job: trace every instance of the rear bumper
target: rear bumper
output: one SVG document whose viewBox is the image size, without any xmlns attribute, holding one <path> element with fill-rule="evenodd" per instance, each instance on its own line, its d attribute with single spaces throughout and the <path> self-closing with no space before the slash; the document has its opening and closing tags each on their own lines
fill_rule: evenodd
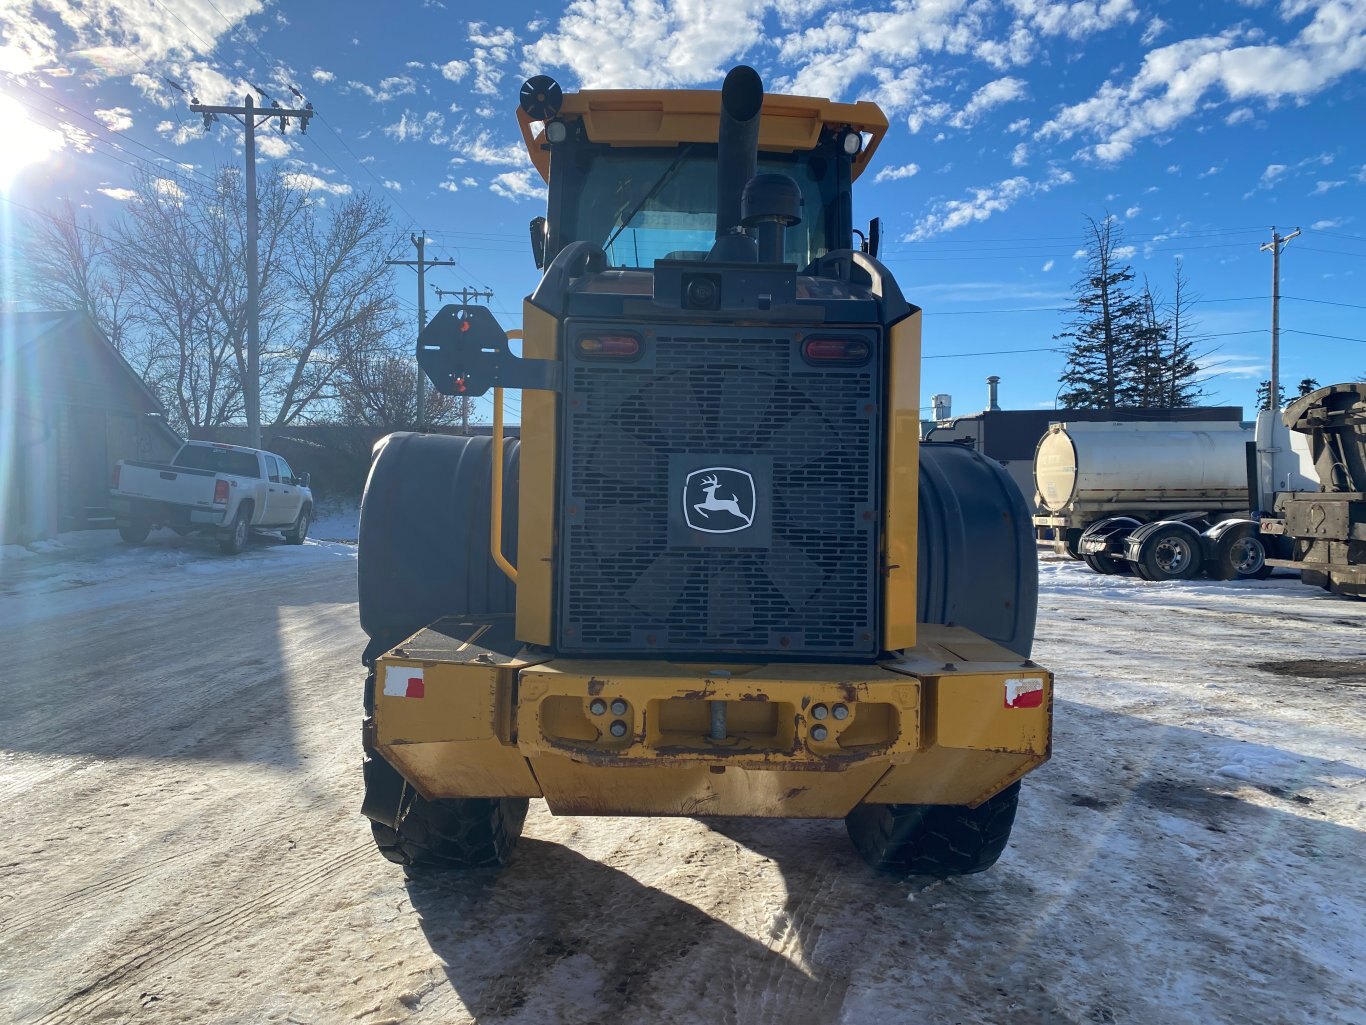
<svg viewBox="0 0 1366 1025">
<path fill-rule="evenodd" d="M 524 650 L 510 656 L 469 642 L 478 625 L 444 621 L 392 650 L 377 662 L 375 713 L 367 742 L 427 798 L 490 796 L 544 797 L 556 813 L 731 815 L 841 817 L 860 802 L 977 805 L 1046 760 L 1050 752 L 1052 677 L 1047 671 L 959 628 L 924 627 L 920 646 L 898 661 L 869 667 L 820 664 L 704 665 L 641 661 L 539 660 Z"/>
<path fill-rule="evenodd" d="M 110 507 L 116 520 L 121 526 L 130 524 L 135 519 L 160 524 L 200 527 L 215 527 L 224 525 L 225 513 L 223 506 L 209 508 L 176 504 L 115 494 L 111 494 Z"/>
</svg>

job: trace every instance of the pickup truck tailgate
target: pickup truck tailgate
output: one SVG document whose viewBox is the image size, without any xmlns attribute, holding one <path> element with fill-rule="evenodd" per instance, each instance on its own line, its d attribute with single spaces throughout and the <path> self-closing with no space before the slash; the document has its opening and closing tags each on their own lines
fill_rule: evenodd
<svg viewBox="0 0 1366 1025">
<path fill-rule="evenodd" d="M 120 467 L 117 487 L 111 490 L 113 495 L 131 498 L 138 498 L 178 505 L 194 507 L 212 507 L 217 474 L 212 471 L 147 462 L 123 461 Z"/>
</svg>

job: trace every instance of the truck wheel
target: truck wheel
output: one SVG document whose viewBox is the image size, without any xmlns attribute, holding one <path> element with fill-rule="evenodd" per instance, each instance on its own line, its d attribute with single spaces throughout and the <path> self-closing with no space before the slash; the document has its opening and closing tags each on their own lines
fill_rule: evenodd
<svg viewBox="0 0 1366 1025">
<path fill-rule="evenodd" d="M 1264 579 L 1270 575 L 1272 567 L 1266 564 L 1267 552 L 1253 524 L 1243 524 L 1224 531 L 1216 543 L 1215 556 L 1207 563 L 1206 572 L 1212 578 L 1218 580 L 1253 579 Z"/>
<path fill-rule="evenodd" d="M 311 506 L 304 505 L 292 527 L 283 532 L 284 539 L 289 545 L 302 545 L 306 537 L 311 521 Z"/>
<path fill-rule="evenodd" d="M 1142 539 L 1134 571 L 1148 580 L 1157 581 L 1191 579 L 1199 573 L 1204 563 L 1200 536 L 1194 529 L 1182 523 L 1174 522 L 1157 526 Z"/>
<path fill-rule="evenodd" d="M 502 866 L 507 863 L 521 833 L 529 805 L 528 798 L 475 798 L 428 801 L 406 786 L 396 829 L 377 821 L 371 821 L 373 838 L 382 856 L 413 871 L 470 869 Z"/>
<path fill-rule="evenodd" d="M 125 525 L 120 525 L 118 528 L 121 539 L 129 545 L 140 545 L 148 538 L 151 528 L 150 522 L 135 520 Z"/>
<path fill-rule="evenodd" d="M 860 804 L 845 818 L 847 830 L 858 853 L 875 869 L 905 875 L 956 876 L 984 871 L 996 863 L 1008 843 L 1017 809 L 1021 785 L 1018 781 L 975 808 L 941 805 Z"/>
<path fill-rule="evenodd" d="M 252 508 L 250 503 L 242 502 L 239 507 L 228 534 L 220 539 L 220 548 L 223 553 L 235 555 L 241 553 L 246 546 L 250 531 L 250 520 Z"/>
</svg>

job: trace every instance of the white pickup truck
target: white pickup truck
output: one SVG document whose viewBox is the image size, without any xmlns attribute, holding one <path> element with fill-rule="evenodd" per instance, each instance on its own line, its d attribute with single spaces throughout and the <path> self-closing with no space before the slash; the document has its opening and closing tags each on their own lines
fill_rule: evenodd
<svg viewBox="0 0 1366 1025">
<path fill-rule="evenodd" d="M 313 501 L 307 474 L 297 477 L 282 457 L 266 451 L 223 444 L 193 441 L 183 444 L 169 464 L 121 460 L 112 469 L 111 502 L 121 536 L 130 545 L 143 542 L 153 527 L 165 525 L 182 535 L 199 531 L 216 535 L 224 553 L 235 554 L 243 550 L 253 529 L 281 530 L 287 542 L 302 545 L 311 521 Z"/>
</svg>

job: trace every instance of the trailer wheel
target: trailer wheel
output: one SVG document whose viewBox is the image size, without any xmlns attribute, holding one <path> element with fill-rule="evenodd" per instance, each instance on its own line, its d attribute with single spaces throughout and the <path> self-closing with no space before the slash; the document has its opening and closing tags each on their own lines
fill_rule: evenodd
<svg viewBox="0 0 1366 1025">
<path fill-rule="evenodd" d="M 1218 580 L 1253 579 L 1264 579 L 1270 575 L 1272 568 L 1266 564 L 1267 553 L 1254 524 L 1240 524 L 1222 532 L 1216 543 L 1214 557 L 1206 564 L 1206 572 L 1212 578 Z"/>
<path fill-rule="evenodd" d="M 146 540 L 150 533 L 151 527 L 150 523 L 144 520 L 132 520 L 127 524 L 118 526 L 119 533 L 122 540 L 129 545 L 140 545 Z"/>
<path fill-rule="evenodd" d="M 1020 785 L 1018 781 L 975 808 L 941 805 L 860 804 L 845 818 L 847 830 L 857 852 L 876 870 L 905 875 L 956 876 L 984 871 L 996 863 L 1008 843 L 1018 806 Z"/>
<path fill-rule="evenodd" d="M 416 873 L 429 870 L 457 870 L 496 867 L 506 864 L 521 834 L 529 804 L 528 798 L 474 798 L 427 801 L 406 785 L 395 828 L 378 821 L 371 821 L 372 834 L 381 856 Z"/>
<path fill-rule="evenodd" d="M 1156 581 L 1191 579 L 1199 573 L 1204 563 L 1200 535 L 1191 527 L 1181 522 L 1157 524 L 1140 540 L 1135 569 L 1145 579 Z"/>
<path fill-rule="evenodd" d="M 1088 555 L 1082 555 L 1083 562 L 1096 573 L 1104 575 L 1118 575 L 1130 573 L 1130 566 L 1127 561 L 1114 559 L 1104 556 Z"/>
</svg>

